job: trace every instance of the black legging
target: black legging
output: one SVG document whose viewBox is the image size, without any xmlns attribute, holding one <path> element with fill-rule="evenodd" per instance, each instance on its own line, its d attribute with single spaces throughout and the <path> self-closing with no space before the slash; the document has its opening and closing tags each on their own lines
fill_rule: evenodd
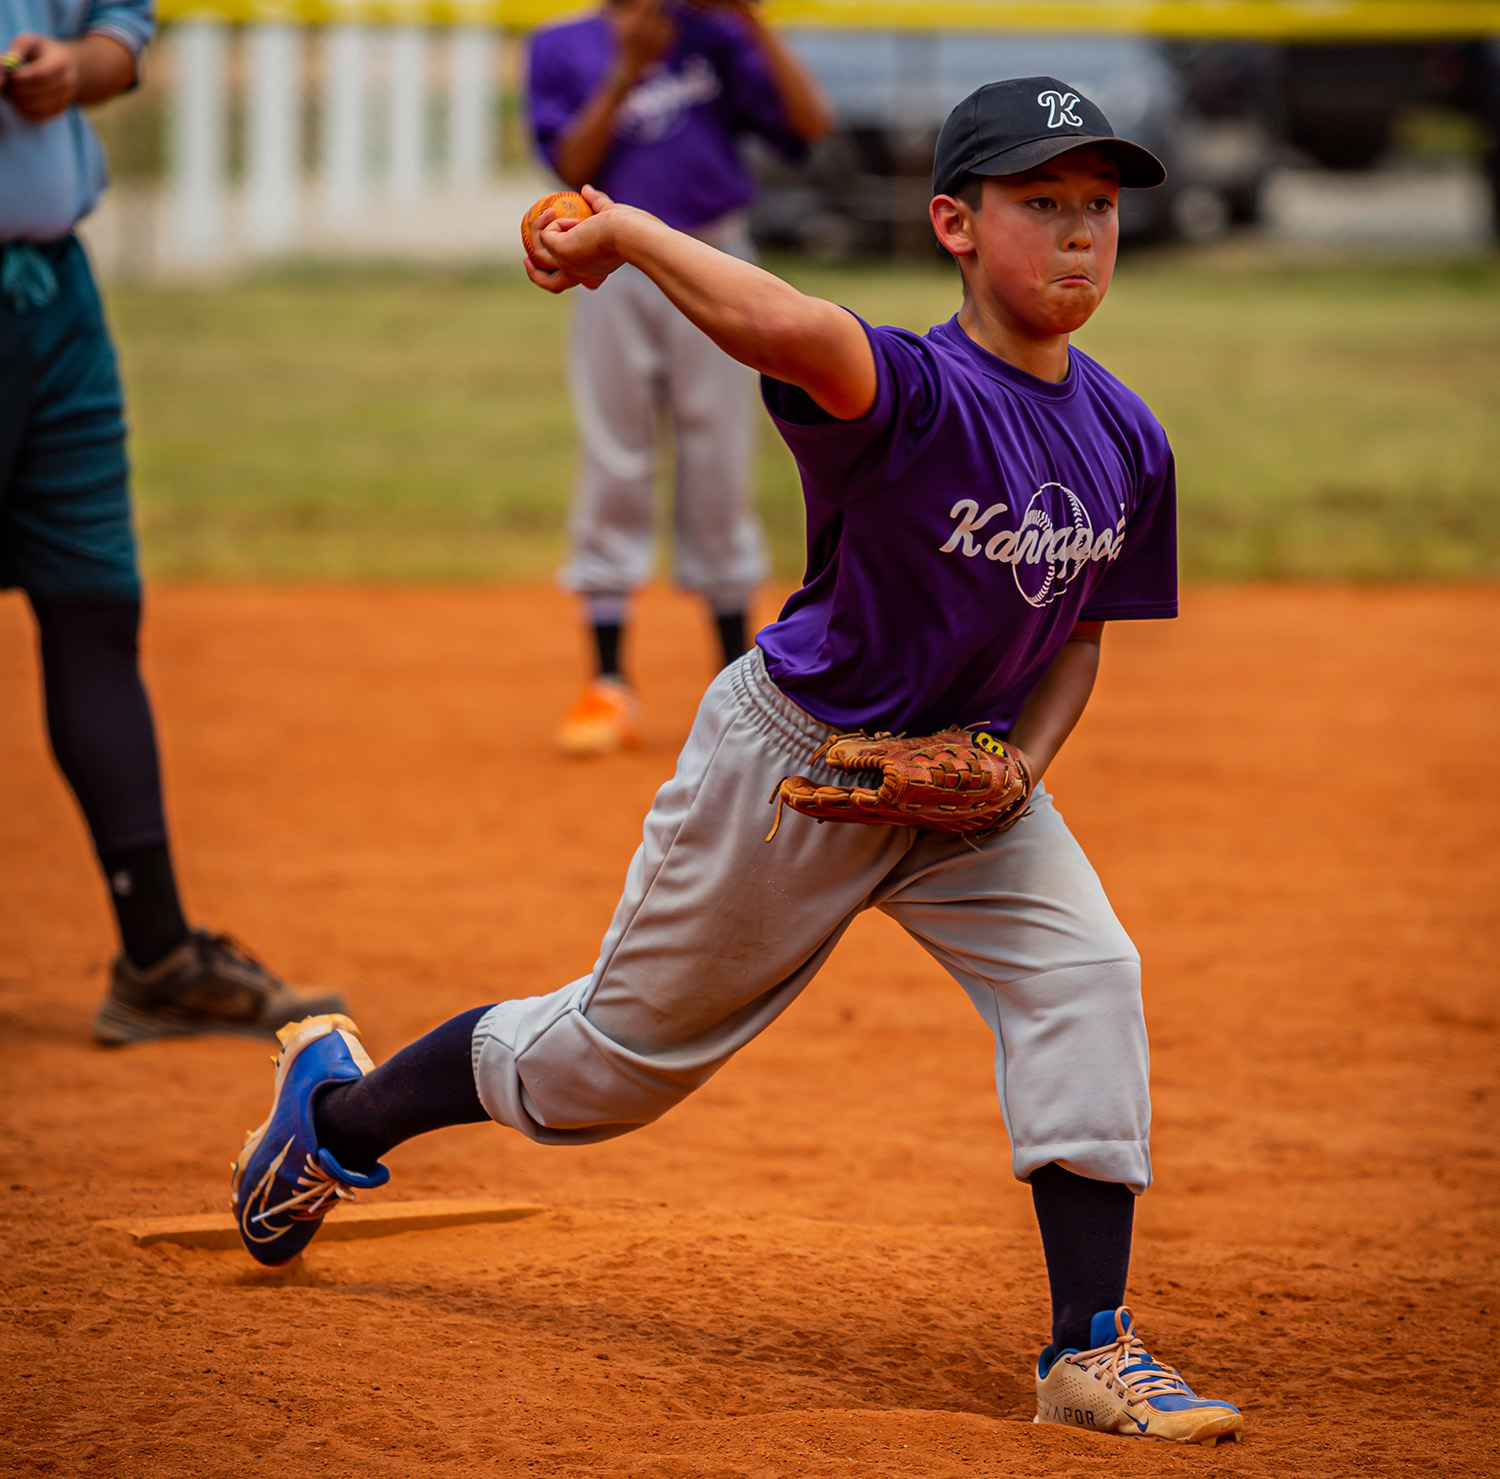
<svg viewBox="0 0 1500 1479">
<path fill-rule="evenodd" d="M 164 843 L 166 834 L 157 746 L 151 710 L 138 666 L 139 601 L 60 602 L 34 600 L 44 685 L 46 718 L 53 754 L 79 803 L 99 854 Z"/>
<path fill-rule="evenodd" d="M 124 954 L 135 967 L 146 970 L 176 950 L 188 936 L 167 839 L 157 747 L 151 710 L 138 667 L 139 601 L 56 602 L 32 601 L 39 628 L 47 723 L 53 752 L 82 809 L 108 887 Z"/>
</svg>

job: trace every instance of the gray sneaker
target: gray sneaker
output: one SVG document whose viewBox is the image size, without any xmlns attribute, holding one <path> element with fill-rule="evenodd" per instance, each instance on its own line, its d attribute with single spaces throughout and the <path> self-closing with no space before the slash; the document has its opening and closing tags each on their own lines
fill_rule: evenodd
<svg viewBox="0 0 1500 1479">
<path fill-rule="evenodd" d="M 122 955 L 113 963 L 109 989 L 93 1020 L 93 1041 L 102 1046 L 118 1046 L 162 1037 L 222 1033 L 274 1038 L 281 1026 L 308 1016 L 349 1012 L 343 997 L 335 992 L 297 990 L 286 985 L 230 936 L 196 928 L 182 945 L 147 971 L 138 970 Z"/>
</svg>

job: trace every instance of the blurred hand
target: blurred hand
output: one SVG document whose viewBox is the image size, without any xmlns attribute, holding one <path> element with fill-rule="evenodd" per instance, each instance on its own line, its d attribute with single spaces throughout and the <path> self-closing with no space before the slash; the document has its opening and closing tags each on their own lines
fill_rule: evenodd
<svg viewBox="0 0 1500 1479">
<path fill-rule="evenodd" d="M 618 66 L 632 84 L 666 52 L 676 39 L 677 30 L 675 22 L 660 0 L 617 0 L 609 12 L 619 50 Z"/>
<path fill-rule="evenodd" d="M 525 263 L 528 276 L 538 286 L 557 294 L 575 286 L 597 288 L 611 272 L 625 264 L 617 245 L 617 232 L 622 222 L 632 218 L 655 219 L 639 209 L 615 203 L 601 191 L 586 185 L 582 192 L 595 214 L 586 220 L 556 219 L 552 211 L 544 211 L 532 228 L 533 251 Z"/>
<path fill-rule="evenodd" d="M 43 122 L 65 111 L 78 97 L 80 77 L 75 50 L 70 43 L 33 33 L 22 32 L 14 37 L 8 49 L 22 57 L 22 65 L 4 77 L 3 93 L 17 113 L 30 122 Z"/>
</svg>

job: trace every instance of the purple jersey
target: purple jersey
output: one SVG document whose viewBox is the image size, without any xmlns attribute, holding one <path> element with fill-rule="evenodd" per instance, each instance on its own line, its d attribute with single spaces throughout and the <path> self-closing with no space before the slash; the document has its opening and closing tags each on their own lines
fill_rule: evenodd
<svg viewBox="0 0 1500 1479">
<path fill-rule="evenodd" d="M 741 134 L 759 134 L 790 158 L 805 147 L 789 128 L 781 102 L 761 52 L 739 21 L 686 8 L 673 8 L 679 35 L 670 50 L 634 85 L 616 117 L 613 148 L 592 183 L 616 200 L 648 210 L 676 229 L 692 230 L 749 204 L 755 191 L 736 141 Z M 542 154 L 553 164 L 559 137 L 597 91 L 615 62 L 616 48 L 612 27 L 604 16 L 594 15 L 540 31 L 531 43 L 529 97 L 532 128 Z"/>
<path fill-rule="evenodd" d="M 973 342 L 954 319 L 920 336 L 894 328 L 866 328 L 875 356 L 879 387 L 873 409 L 856 421 L 838 421 L 822 412 L 802 390 L 763 379 L 765 401 L 800 467 L 806 503 L 808 562 L 803 585 L 758 640 L 776 685 L 814 717 L 835 727 L 928 733 L 952 724 L 986 724 L 1005 731 L 1078 622 L 1177 615 L 1175 471 L 1167 437 L 1143 401 L 1076 348 L 1063 383 L 1044 382 L 1000 360 Z"/>
</svg>

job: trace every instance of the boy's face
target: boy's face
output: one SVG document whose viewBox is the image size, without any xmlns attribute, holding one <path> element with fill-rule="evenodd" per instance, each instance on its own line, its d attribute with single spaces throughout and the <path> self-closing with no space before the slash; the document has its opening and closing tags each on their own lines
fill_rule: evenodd
<svg viewBox="0 0 1500 1479">
<path fill-rule="evenodd" d="M 960 262 L 968 293 L 981 304 L 998 309 L 1015 327 L 1030 336 L 1046 337 L 1070 333 L 1083 325 L 1098 306 L 1109 286 L 1118 250 L 1118 168 L 1103 148 L 1090 144 L 1068 152 L 1024 174 L 985 178 L 981 206 L 977 211 L 950 196 L 934 197 L 930 213 L 940 241 Z"/>
</svg>

